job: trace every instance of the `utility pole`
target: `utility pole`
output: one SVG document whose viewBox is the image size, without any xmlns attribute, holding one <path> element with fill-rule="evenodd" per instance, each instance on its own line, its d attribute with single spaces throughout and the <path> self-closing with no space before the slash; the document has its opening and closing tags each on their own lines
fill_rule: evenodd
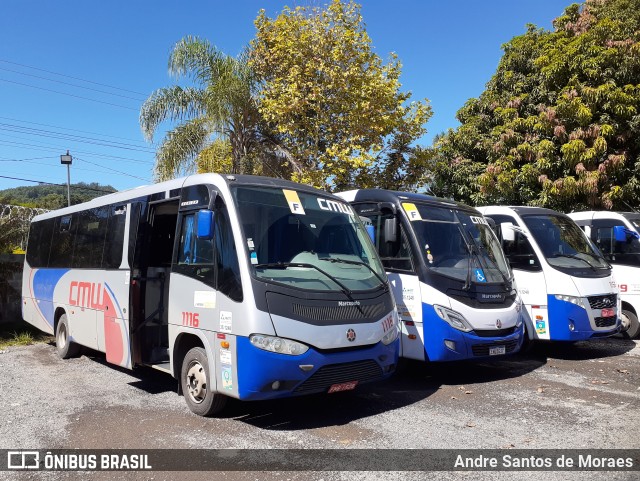
<svg viewBox="0 0 640 481">
<path fill-rule="evenodd" d="M 70 166 L 72 163 L 72 157 L 69 152 L 69 150 L 67 150 L 66 154 L 64 154 L 60 156 L 61 164 L 63 165 L 67 164 L 67 188 L 68 206 L 71 206 L 70 193 Z"/>
</svg>

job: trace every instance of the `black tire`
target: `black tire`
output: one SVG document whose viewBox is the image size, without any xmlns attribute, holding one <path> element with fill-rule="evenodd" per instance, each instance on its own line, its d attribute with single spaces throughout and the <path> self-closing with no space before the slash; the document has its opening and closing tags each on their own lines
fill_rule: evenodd
<svg viewBox="0 0 640 481">
<path fill-rule="evenodd" d="M 527 354 L 531 352 L 535 345 L 535 341 L 529 337 L 528 327 L 526 321 L 522 321 L 524 322 L 523 337 L 523 342 L 519 352 L 522 354 Z"/>
<path fill-rule="evenodd" d="M 207 358 L 205 350 L 200 347 L 194 347 L 188 351 L 183 361 L 181 369 L 181 382 L 183 394 L 186 402 L 190 410 L 195 414 L 202 416 L 210 416 L 219 412 L 225 407 L 228 398 L 222 394 L 214 392 L 209 388 L 210 382 L 210 372 Z"/>
<path fill-rule="evenodd" d="M 621 331 L 621 336 L 626 339 L 637 339 L 640 334 L 640 323 L 637 316 L 633 312 L 626 310 L 622 310 L 622 316 L 625 317 L 627 322 L 623 322 L 623 331 Z M 626 323 L 626 330 L 625 328 Z"/>
<path fill-rule="evenodd" d="M 55 336 L 57 352 L 61 359 L 67 359 L 77 357 L 80 352 L 80 346 L 71 340 L 70 335 L 69 325 L 66 314 L 62 314 L 57 323 Z"/>
</svg>

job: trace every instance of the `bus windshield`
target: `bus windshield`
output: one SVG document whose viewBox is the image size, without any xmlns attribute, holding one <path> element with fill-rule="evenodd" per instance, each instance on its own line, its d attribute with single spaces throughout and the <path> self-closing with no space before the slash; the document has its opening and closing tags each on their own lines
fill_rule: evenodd
<svg viewBox="0 0 640 481">
<path fill-rule="evenodd" d="M 547 261 L 551 266 L 559 268 L 589 268 L 596 270 L 609 269 L 610 265 L 592 246 L 580 228 L 570 219 L 564 216 L 542 214 L 538 215 L 525 215 L 521 217 L 531 233 Z"/>
<path fill-rule="evenodd" d="M 475 216 L 461 210 L 418 204 L 416 208 L 420 215 L 411 217 L 411 223 L 421 246 L 426 265 L 432 271 L 468 282 L 482 283 L 489 282 L 505 282 L 511 278 L 511 273 L 497 238 L 483 216 Z"/>
<path fill-rule="evenodd" d="M 367 233 L 352 209 L 347 203 L 331 198 L 302 191 L 273 188 L 239 186 L 232 189 L 235 198 L 254 275 L 260 280 L 269 281 L 309 290 L 329 290 L 360 291 L 383 287 L 386 283 L 385 273 Z"/>
<path fill-rule="evenodd" d="M 635 230 L 636 232 L 640 234 L 640 214 L 632 213 L 623 213 L 622 215 L 628 220 Z"/>
</svg>

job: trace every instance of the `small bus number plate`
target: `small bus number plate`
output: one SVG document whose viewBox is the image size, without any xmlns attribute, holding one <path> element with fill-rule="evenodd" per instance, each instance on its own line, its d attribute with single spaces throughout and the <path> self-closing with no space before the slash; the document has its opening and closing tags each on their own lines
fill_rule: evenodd
<svg viewBox="0 0 640 481">
<path fill-rule="evenodd" d="M 602 317 L 611 317 L 615 315 L 615 313 L 614 309 L 606 308 L 604 309 L 602 309 L 601 314 Z"/>
<path fill-rule="evenodd" d="M 330 386 L 328 393 L 332 393 L 353 390 L 357 386 L 358 382 L 359 381 L 352 381 L 350 382 L 340 383 Z"/>
<path fill-rule="evenodd" d="M 504 346 L 497 346 L 495 347 L 491 347 L 489 350 L 489 355 L 493 356 L 494 355 L 502 355 L 506 353 L 506 347 Z"/>
</svg>

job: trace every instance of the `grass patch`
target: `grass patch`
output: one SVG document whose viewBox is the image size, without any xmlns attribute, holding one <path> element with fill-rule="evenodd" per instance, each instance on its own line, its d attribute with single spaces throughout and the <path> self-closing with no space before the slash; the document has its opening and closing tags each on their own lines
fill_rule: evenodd
<svg viewBox="0 0 640 481">
<path fill-rule="evenodd" d="M 13 322 L 15 323 L 0 324 L 0 349 L 5 349 L 12 346 L 24 346 L 42 342 L 47 342 L 54 339 L 53 337 L 38 330 L 25 322 Z"/>
</svg>

